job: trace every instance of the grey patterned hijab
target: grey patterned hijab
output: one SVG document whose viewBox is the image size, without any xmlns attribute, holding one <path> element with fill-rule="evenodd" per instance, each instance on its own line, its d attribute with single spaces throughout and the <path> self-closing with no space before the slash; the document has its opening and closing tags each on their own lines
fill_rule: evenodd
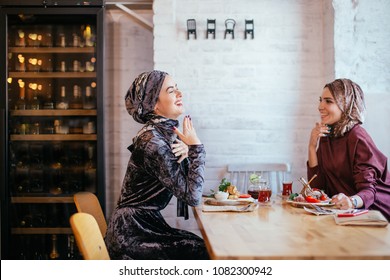
<svg viewBox="0 0 390 280">
<path fill-rule="evenodd" d="M 161 88 L 165 78 L 168 74 L 168 73 L 156 70 L 153 71 L 141 73 L 133 82 L 126 94 L 125 99 L 126 108 L 128 112 L 134 119 L 136 121 L 143 124 L 150 120 L 154 115 L 153 111 L 158 99 Z"/>
<path fill-rule="evenodd" d="M 364 96 L 363 92 L 359 85 L 348 79 L 337 79 L 330 83 L 326 84 L 324 88 L 328 88 L 330 91 L 342 113 L 341 119 L 333 125 L 333 136 L 337 137 L 342 136 L 351 129 L 357 124 L 362 124 L 364 121 L 364 113 L 365 109 Z"/>
</svg>

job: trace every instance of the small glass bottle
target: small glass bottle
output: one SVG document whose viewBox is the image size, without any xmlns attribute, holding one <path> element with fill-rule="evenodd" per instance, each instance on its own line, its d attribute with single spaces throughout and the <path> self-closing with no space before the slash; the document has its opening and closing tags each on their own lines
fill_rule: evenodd
<svg viewBox="0 0 390 280">
<path fill-rule="evenodd" d="M 54 133 L 57 134 L 68 134 L 69 132 L 69 126 L 63 121 L 61 121 L 57 119 L 55 120 L 54 121 Z"/>
<path fill-rule="evenodd" d="M 60 125 L 60 120 L 54 120 L 54 133 L 57 134 L 61 134 Z"/>
<path fill-rule="evenodd" d="M 73 34 L 73 47 L 79 47 L 80 45 L 80 38 L 77 34 Z"/>
<path fill-rule="evenodd" d="M 37 94 L 34 94 L 33 98 L 30 103 L 29 106 L 31 110 L 39 110 L 40 108 L 40 102 L 38 98 Z"/>
<path fill-rule="evenodd" d="M 95 134 L 96 132 L 95 126 L 94 122 L 90 121 L 86 122 L 83 126 L 83 134 Z"/>
<path fill-rule="evenodd" d="M 81 109 L 83 108 L 83 104 L 81 96 L 80 88 L 78 85 L 74 85 L 73 90 L 73 96 L 70 101 L 69 104 L 69 108 L 72 109 Z"/>
<path fill-rule="evenodd" d="M 64 33 L 60 33 L 59 36 L 59 46 L 62 47 L 66 47 L 66 38 Z"/>
<path fill-rule="evenodd" d="M 61 61 L 60 64 L 60 72 L 66 72 L 66 62 L 65 61 Z"/>
<path fill-rule="evenodd" d="M 73 260 L 78 258 L 76 258 L 75 247 L 75 243 L 74 236 L 72 235 L 68 235 L 67 253 L 67 259 Z"/>
<path fill-rule="evenodd" d="M 56 234 L 52 234 L 51 238 L 52 244 L 50 255 L 50 259 L 58 259 L 60 255 L 59 254 L 58 250 L 57 249 L 57 236 Z"/>
<path fill-rule="evenodd" d="M 56 105 L 56 109 L 67 109 L 69 108 L 69 104 L 68 100 L 66 96 L 66 88 L 65 86 L 61 86 L 61 90 L 59 99 L 57 101 Z"/>
<path fill-rule="evenodd" d="M 49 90 L 45 95 L 45 97 L 43 105 L 43 109 L 54 109 L 54 102 L 52 96 L 52 95 Z"/>
<path fill-rule="evenodd" d="M 30 129 L 30 134 L 32 134 L 36 135 L 40 134 L 40 125 L 37 121 L 36 123 L 33 123 Z"/>
<path fill-rule="evenodd" d="M 16 110 L 25 110 L 26 108 L 25 91 L 25 86 L 24 88 L 25 83 L 21 81 L 19 83 L 20 92 L 19 90 L 19 98 L 16 102 L 15 107 Z"/>
<path fill-rule="evenodd" d="M 26 45 L 25 34 L 23 30 L 18 30 L 17 33 L 17 37 L 15 45 L 18 47 L 25 47 Z"/>
<path fill-rule="evenodd" d="M 89 72 L 93 72 L 94 70 L 94 63 L 93 63 L 90 61 L 86 61 L 85 64 L 85 71 Z"/>
<path fill-rule="evenodd" d="M 85 44 L 87 47 L 91 47 L 94 46 L 94 38 L 95 36 L 93 32 L 94 32 L 91 26 L 90 25 L 86 25 L 84 30 L 83 31 L 83 36 L 85 43 Z"/>
<path fill-rule="evenodd" d="M 85 97 L 83 105 L 84 110 L 85 109 L 95 109 L 96 107 L 96 103 L 95 99 L 92 95 L 91 88 L 91 86 L 87 86 L 86 88 Z"/>
<path fill-rule="evenodd" d="M 76 60 L 74 60 L 73 63 L 73 72 L 80 72 L 80 65 L 81 65 L 80 61 Z"/>
<path fill-rule="evenodd" d="M 25 135 L 29 133 L 29 124 L 25 123 L 21 123 L 18 127 L 18 134 Z"/>
<path fill-rule="evenodd" d="M 22 54 L 18 54 L 17 58 L 17 62 L 16 69 L 18 71 L 25 72 L 26 70 L 26 65 L 25 61 L 26 62 L 25 58 Z"/>
</svg>

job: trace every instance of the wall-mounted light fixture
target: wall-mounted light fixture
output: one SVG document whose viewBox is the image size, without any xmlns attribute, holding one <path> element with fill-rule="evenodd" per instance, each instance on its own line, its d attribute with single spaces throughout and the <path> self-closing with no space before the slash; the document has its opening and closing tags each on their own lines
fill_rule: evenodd
<svg viewBox="0 0 390 280">
<path fill-rule="evenodd" d="M 236 23 L 234 19 L 227 19 L 225 22 L 225 33 L 224 37 L 226 40 L 226 35 L 229 34 L 233 35 L 232 36 L 232 39 L 234 39 L 234 28 Z"/>
<path fill-rule="evenodd" d="M 214 19 L 207 19 L 207 27 L 206 38 L 208 38 L 208 35 L 211 34 L 212 34 L 214 39 L 215 39 L 216 25 L 216 20 Z"/>
<path fill-rule="evenodd" d="M 195 38 L 196 39 L 197 39 L 196 26 L 196 20 L 194 19 L 188 19 L 187 22 L 187 37 L 188 41 L 190 38 L 190 34 L 193 34 Z"/>
<path fill-rule="evenodd" d="M 247 39 L 247 35 L 250 34 L 252 39 L 254 39 L 254 21 L 253 19 L 251 20 L 245 20 L 245 39 Z"/>
</svg>

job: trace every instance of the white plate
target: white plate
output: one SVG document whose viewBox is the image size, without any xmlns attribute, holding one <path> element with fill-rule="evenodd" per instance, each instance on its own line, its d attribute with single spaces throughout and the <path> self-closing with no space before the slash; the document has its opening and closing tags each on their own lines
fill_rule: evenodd
<svg viewBox="0 0 390 280">
<path fill-rule="evenodd" d="M 245 198 L 231 199 L 221 200 L 219 201 L 214 198 L 207 198 L 204 203 L 208 205 L 226 206 L 231 205 L 247 205 L 254 202 L 254 199 L 252 198 Z"/>
<path fill-rule="evenodd" d="M 292 205 L 293 206 L 298 207 L 309 206 L 315 204 L 313 205 L 324 206 L 334 206 L 335 204 L 330 202 L 330 200 L 322 202 L 315 203 L 303 202 L 299 202 L 291 200 L 286 200 L 286 203 L 288 203 Z"/>
</svg>

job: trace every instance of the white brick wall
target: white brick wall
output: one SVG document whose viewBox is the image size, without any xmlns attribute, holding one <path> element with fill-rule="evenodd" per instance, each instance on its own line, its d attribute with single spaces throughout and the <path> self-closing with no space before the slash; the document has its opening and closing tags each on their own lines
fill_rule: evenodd
<svg viewBox="0 0 390 280">
<path fill-rule="evenodd" d="M 316 102 L 324 82 L 322 29 L 323 25 L 323 12 L 321 2 L 317 1 L 242 1 L 238 4 L 234 0 L 218 1 L 170 1 L 156 0 L 154 7 L 154 22 L 159 24 L 154 33 L 155 68 L 166 70 L 172 74 L 184 93 L 187 111 L 192 116 L 201 138 L 206 146 L 207 156 L 207 178 L 205 189 L 215 188 L 223 176 L 226 165 L 233 162 L 284 161 L 292 163 L 294 177 L 305 176 L 306 149 L 309 130 L 317 118 Z M 236 19 L 235 40 L 223 39 L 224 31 L 224 21 L 228 18 Z M 196 18 L 198 29 L 198 40 L 187 40 L 186 23 L 187 18 Z M 244 19 L 255 19 L 255 40 L 244 40 Z M 216 39 L 205 39 L 206 22 L 207 18 L 215 18 L 217 22 L 217 32 Z"/>
<path fill-rule="evenodd" d="M 324 60 L 323 58 L 324 68 L 324 73 L 325 81 L 332 81 L 335 77 L 335 70 L 334 39 L 334 10 L 332 4 L 332 0 L 323 0 L 323 16 L 324 14 L 323 23 L 323 52 Z"/>
<path fill-rule="evenodd" d="M 335 77 L 349 77 L 359 83 L 366 92 L 368 112 L 366 126 L 385 155 L 390 156 L 389 126 L 390 80 L 389 22 L 390 0 L 365 0 L 355 1 L 333 0 L 303 0 L 299 1 L 281 0 L 155 0 L 153 8 L 154 34 L 135 23 L 120 10 L 108 12 L 107 33 L 106 77 L 107 183 L 107 214 L 110 215 L 118 197 L 129 155 L 126 149 L 139 127 L 125 111 L 123 98 L 132 80 L 139 72 L 153 68 L 167 71 L 172 74 L 184 94 L 187 113 L 191 114 L 199 134 L 206 147 L 207 155 L 205 191 L 215 187 L 223 176 L 227 163 L 245 161 L 286 161 L 292 164 L 294 178 L 306 175 L 307 142 L 311 128 L 318 118 L 317 101 L 324 84 Z M 235 40 L 223 39 L 224 21 L 227 17 L 237 20 Z M 198 27 L 198 40 L 186 40 L 186 20 L 190 18 L 196 18 Z M 253 18 L 255 22 L 255 40 L 243 40 L 244 20 Z M 217 38 L 205 40 L 206 18 L 215 18 L 217 22 Z M 165 211 L 171 224 L 182 223 L 175 219 L 174 205 Z M 297 181 L 294 189 L 301 189 Z"/>
<path fill-rule="evenodd" d="M 225 165 L 232 162 L 253 161 L 285 161 L 291 163 L 293 179 L 306 175 L 307 142 L 311 128 L 318 119 L 317 100 L 325 83 L 340 75 L 352 78 L 368 88 L 366 94 L 377 96 L 367 100 L 368 106 L 376 106 L 379 99 L 389 100 L 390 75 L 388 66 L 390 61 L 389 40 L 389 8 L 390 2 L 381 0 L 371 1 L 314 0 L 298 1 L 279 0 L 275 1 L 240 1 L 239 6 L 235 0 L 218 1 L 198 0 L 156 0 L 154 6 L 155 38 L 154 42 L 155 68 L 166 70 L 172 74 L 184 93 L 188 113 L 192 116 L 207 152 L 207 179 L 205 189 L 214 188 L 224 174 Z M 390 155 L 389 141 L 384 137 L 379 137 L 383 130 L 372 125 L 389 112 L 389 102 L 385 102 L 372 116 L 367 118 L 367 126 L 386 155 Z M 223 39 L 224 21 L 227 17 L 237 20 L 235 40 Z M 205 39 L 206 18 L 215 18 L 217 22 L 217 40 Z M 255 40 L 243 40 L 244 20 L 253 18 L 255 22 Z M 197 19 L 198 39 L 186 39 L 186 21 L 189 17 Z M 388 128 L 389 120 L 382 125 Z M 297 181 L 295 188 L 302 188 Z"/>
<path fill-rule="evenodd" d="M 390 158 L 390 143 L 389 139 L 390 123 L 390 30 L 390 18 L 388 15 L 390 12 L 390 1 L 384 0 L 378 0 L 372 1 L 368 0 L 350 1 L 334 0 L 335 16 L 335 25 L 334 29 L 335 39 L 335 44 L 334 48 L 336 65 L 335 69 L 337 77 L 348 77 L 357 82 L 362 88 L 365 93 L 367 110 L 365 127 L 370 133 L 379 148 Z"/>
</svg>

